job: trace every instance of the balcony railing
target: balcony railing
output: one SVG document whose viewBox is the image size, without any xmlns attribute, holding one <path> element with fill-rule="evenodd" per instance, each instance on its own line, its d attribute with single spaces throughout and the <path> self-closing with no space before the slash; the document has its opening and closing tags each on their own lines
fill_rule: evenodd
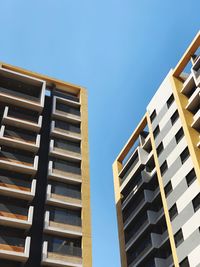
<svg viewBox="0 0 200 267">
<path fill-rule="evenodd" d="M 69 128 L 68 127 L 68 131 L 67 128 L 65 129 L 63 129 L 57 126 L 55 121 L 52 121 L 51 126 L 51 132 L 53 136 L 62 138 L 66 139 L 75 140 L 79 140 L 79 141 L 81 140 L 81 136 L 80 131 L 76 131 L 76 132 Z"/>
<path fill-rule="evenodd" d="M 67 188 L 67 185 L 65 185 L 65 187 L 58 186 L 60 187 L 53 186 L 49 184 L 47 187 L 47 203 L 52 203 L 50 204 L 63 207 L 68 206 L 81 207 L 81 192 L 80 192 L 70 189 Z"/>
<path fill-rule="evenodd" d="M 49 161 L 49 169 L 48 174 L 49 178 L 63 182 L 65 181 L 72 182 L 81 182 L 81 176 L 80 169 L 78 168 L 72 168 L 65 166 L 58 164 L 60 165 L 55 164 L 53 161 Z"/>
<path fill-rule="evenodd" d="M 2 120 L 3 124 L 7 124 L 12 126 L 17 127 L 24 129 L 30 130 L 38 133 L 40 131 L 42 123 L 42 115 L 38 116 L 38 114 L 33 115 L 29 115 L 27 112 L 29 111 L 26 111 L 20 112 L 19 109 L 15 108 L 11 108 L 7 106 L 6 105 L 4 112 Z"/>
<path fill-rule="evenodd" d="M 37 170 L 38 164 L 38 156 L 32 156 L 28 155 L 25 153 L 20 151 L 16 151 L 10 152 L 10 150 L 8 148 L 0 147 L 0 167 L 3 169 L 19 171 L 19 172 L 31 174 L 35 174 Z"/>
<path fill-rule="evenodd" d="M 0 194 L 2 195 L 14 197 L 21 199 L 32 200 L 35 195 L 36 185 L 36 180 L 34 179 L 31 181 L 26 181 L 9 177 L 4 176 L 0 176 Z"/>
<path fill-rule="evenodd" d="M 7 225 L 13 227 L 17 227 L 25 229 L 29 229 L 30 228 L 32 224 L 33 214 L 33 209 L 34 209 L 31 205 L 29 208 L 25 208 L 14 205 L 9 204 L 5 204 L 1 203 L 0 206 L 0 224 L 3 225 Z"/>
<path fill-rule="evenodd" d="M 50 142 L 50 155 L 55 156 L 62 159 L 71 159 L 79 161 L 81 160 L 81 157 L 80 152 L 73 152 L 76 151 L 80 151 L 80 148 L 75 147 L 65 142 L 61 142 L 52 140 Z M 56 146 L 57 144 L 57 148 Z"/>
<path fill-rule="evenodd" d="M 12 104 L 14 103 L 15 105 L 20 106 L 27 107 L 27 108 L 41 112 L 44 105 L 44 100 L 46 83 L 43 81 L 36 78 L 25 75 L 12 71 L 6 69 L 0 68 L 0 100 L 2 100 L 7 103 Z"/>
<path fill-rule="evenodd" d="M 31 241 L 30 237 L 22 238 L 11 236 L 1 235 L 0 238 L 0 258 L 9 259 L 13 258 L 11 259 L 21 262 L 26 262 L 29 257 L 30 245 L 30 241 Z"/>
<path fill-rule="evenodd" d="M 81 220 L 81 218 L 73 216 L 70 217 L 61 215 L 55 217 L 51 215 L 52 211 L 46 211 L 45 214 L 45 227 L 44 225 L 45 232 L 53 234 L 57 234 L 57 235 L 73 237 L 80 236 L 82 235 Z"/>
<path fill-rule="evenodd" d="M 54 97 L 53 102 L 53 117 L 56 118 L 64 120 L 75 121 L 79 122 L 81 121 L 80 116 L 80 104 L 78 103 L 72 103 L 68 100 L 62 98 L 56 97 Z"/>
<path fill-rule="evenodd" d="M 65 241 L 62 242 L 62 244 L 58 243 L 53 243 L 53 244 L 50 242 L 44 241 L 43 245 L 42 262 L 43 263 L 52 265 L 53 264 L 66 267 L 71 266 L 78 267 L 82 267 L 82 249 L 79 247 L 74 246 L 70 246 L 65 243 Z"/>
<path fill-rule="evenodd" d="M 39 148 L 40 144 L 40 135 L 38 134 L 28 134 L 24 132 L 24 131 L 17 128 L 11 129 L 7 126 L 2 125 L 0 129 L 0 143 L 3 145 L 7 145 L 11 147 L 22 149 L 30 151 L 37 152 Z"/>
</svg>

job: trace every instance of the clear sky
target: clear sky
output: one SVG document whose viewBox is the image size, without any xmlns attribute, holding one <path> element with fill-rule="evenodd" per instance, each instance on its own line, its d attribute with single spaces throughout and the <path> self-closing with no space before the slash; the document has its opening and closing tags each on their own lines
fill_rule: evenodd
<svg viewBox="0 0 200 267">
<path fill-rule="evenodd" d="M 170 68 L 174 67 L 184 51 L 199 29 L 200 23 L 200 0 L 170 0 L 166 1 L 156 0 L 37 0 L 0 0 L 0 60 L 12 64 L 87 87 L 89 94 L 89 124 L 91 183 L 93 254 L 93 267 L 120 267 L 117 231 L 113 189 L 112 164 L 118 153 L 143 115 L 147 104 Z"/>
</svg>

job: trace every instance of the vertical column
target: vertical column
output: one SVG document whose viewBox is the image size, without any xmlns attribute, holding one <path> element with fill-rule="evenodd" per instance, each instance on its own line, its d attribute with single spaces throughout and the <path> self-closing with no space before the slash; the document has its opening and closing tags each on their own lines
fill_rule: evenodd
<svg viewBox="0 0 200 267">
<path fill-rule="evenodd" d="M 83 235 L 82 239 L 83 259 L 83 267 L 91 267 L 92 265 L 92 255 L 91 232 L 91 219 L 90 196 L 90 184 L 89 163 L 89 159 L 88 136 L 88 112 L 87 91 L 83 88 L 82 87 L 80 92 L 81 110 L 81 130 L 82 140 L 81 144 L 82 158 L 82 167 L 81 165 L 82 173 L 82 223 L 83 221 L 82 229 Z"/>
</svg>

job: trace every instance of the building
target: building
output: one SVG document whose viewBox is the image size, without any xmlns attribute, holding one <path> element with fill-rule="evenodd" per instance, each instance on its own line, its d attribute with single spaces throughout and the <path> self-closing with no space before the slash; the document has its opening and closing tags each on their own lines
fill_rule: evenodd
<svg viewBox="0 0 200 267">
<path fill-rule="evenodd" d="M 90 192 L 88 146 L 88 128 L 87 93 L 84 88 L 6 64 L 0 63 L 0 70 L 0 169 L 0 267 L 38 267 L 43 266 L 92 267 L 91 244 L 90 201 Z"/>
<path fill-rule="evenodd" d="M 200 34 L 199 32 L 175 68 L 171 70 L 155 94 L 147 107 L 146 113 L 118 156 L 113 165 L 115 196 L 118 224 L 119 241 L 122 267 L 189 267 L 195 267 L 200 266 L 200 138 L 200 58 L 197 51 L 200 45 Z"/>
</svg>

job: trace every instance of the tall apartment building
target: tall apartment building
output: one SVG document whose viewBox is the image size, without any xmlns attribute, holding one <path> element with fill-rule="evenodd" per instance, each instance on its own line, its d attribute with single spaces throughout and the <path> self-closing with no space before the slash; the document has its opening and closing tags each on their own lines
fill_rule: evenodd
<svg viewBox="0 0 200 267">
<path fill-rule="evenodd" d="M 175 68 L 171 70 L 155 94 L 147 107 L 146 113 L 141 121 L 114 162 L 113 168 L 116 208 L 117 209 L 118 229 L 122 267 L 196 267 L 200 267 L 200 138 L 200 56 L 196 54 L 200 44 L 200 34 L 199 32 Z"/>
<path fill-rule="evenodd" d="M 92 267 L 91 252 L 90 201 L 89 163 L 88 154 L 88 128 L 87 93 L 84 88 L 9 65 L 1 63 L 0 68 L 0 198 L 0 266 L 5 267 L 28 267 L 53 266 L 72 267 Z"/>
</svg>

